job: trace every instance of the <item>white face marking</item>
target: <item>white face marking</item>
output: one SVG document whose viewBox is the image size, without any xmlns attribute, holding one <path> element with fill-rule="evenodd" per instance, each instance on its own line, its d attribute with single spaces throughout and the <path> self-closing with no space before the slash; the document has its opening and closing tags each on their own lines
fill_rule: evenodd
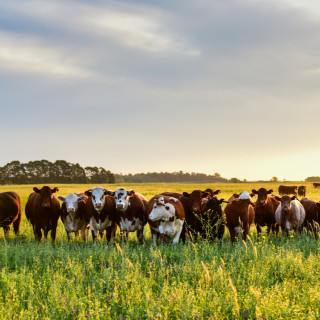
<svg viewBox="0 0 320 320">
<path fill-rule="evenodd" d="M 69 193 L 65 198 L 65 200 L 66 208 L 68 213 L 76 213 L 78 208 L 78 201 L 81 201 L 77 195 L 73 193 Z"/>
<path fill-rule="evenodd" d="M 104 188 L 98 187 L 96 187 L 92 189 L 92 202 L 94 207 L 99 214 L 103 209 L 105 202 Z"/>
<path fill-rule="evenodd" d="M 120 188 L 115 191 L 115 200 L 117 209 L 122 211 L 126 211 L 129 205 L 130 205 L 129 200 L 128 194 L 126 190 L 122 188 Z"/>
<path fill-rule="evenodd" d="M 175 216 L 175 206 L 170 203 L 165 203 L 163 197 L 159 197 L 154 204 L 153 208 L 150 214 L 149 215 L 149 219 L 153 221 L 160 220 L 164 220 L 168 221 L 171 218 Z"/>
<path fill-rule="evenodd" d="M 171 197 L 169 199 L 175 202 L 179 201 L 178 200 L 177 198 Z"/>
<path fill-rule="evenodd" d="M 241 194 L 239 195 L 239 199 L 248 200 L 246 199 L 251 199 L 250 194 L 246 191 L 245 191 L 241 192 Z"/>
</svg>

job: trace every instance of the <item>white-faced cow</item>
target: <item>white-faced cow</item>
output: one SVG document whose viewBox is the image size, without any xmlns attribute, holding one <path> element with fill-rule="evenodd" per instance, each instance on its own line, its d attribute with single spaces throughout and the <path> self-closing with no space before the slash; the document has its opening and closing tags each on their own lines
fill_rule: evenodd
<svg viewBox="0 0 320 320">
<path fill-rule="evenodd" d="M 303 223 L 306 215 L 305 210 L 302 204 L 297 200 L 296 201 L 296 196 L 290 197 L 286 195 L 281 197 L 275 196 L 276 199 L 281 202 L 278 207 L 275 213 L 275 217 L 277 222 L 281 227 L 284 234 L 288 236 L 289 230 L 293 230 L 297 233 L 300 232 Z"/>
<path fill-rule="evenodd" d="M 89 231 L 88 226 L 89 228 L 89 222 L 86 217 L 86 203 L 88 198 L 85 194 L 81 193 L 71 193 L 64 197 L 59 195 L 58 199 L 63 202 L 61 208 L 61 219 L 64 225 L 67 235 L 69 242 L 72 237 L 72 233 L 73 231 L 77 237 L 81 231 L 81 236 L 84 241 L 87 241 Z"/>
<path fill-rule="evenodd" d="M 157 232 L 169 238 L 173 238 L 173 244 L 177 244 L 179 240 L 183 227 L 185 218 L 185 214 L 184 209 L 181 203 L 177 198 L 161 195 L 156 195 L 149 201 L 147 210 L 148 216 L 148 220 L 152 222 L 156 222 L 156 224 L 150 225 L 151 229 L 153 232 L 153 240 L 155 245 L 157 241 L 156 236 Z"/>
<path fill-rule="evenodd" d="M 101 187 L 95 187 L 84 192 L 90 198 L 87 200 L 86 211 L 86 217 L 89 222 L 91 231 L 92 231 L 93 243 L 96 240 L 98 233 L 102 236 L 105 229 L 106 231 L 106 236 L 108 243 L 113 235 L 115 236 L 117 226 L 116 221 L 116 209 L 115 200 L 113 196 L 108 195 L 108 191 Z"/>
<path fill-rule="evenodd" d="M 147 222 L 146 208 L 148 202 L 146 198 L 132 190 L 127 191 L 127 190 L 123 188 L 119 188 L 114 192 L 108 190 L 108 194 L 115 197 L 116 207 L 117 210 L 116 215 L 116 221 L 120 228 L 124 241 L 127 241 L 127 232 L 137 232 L 137 238 L 141 244 L 143 240 L 143 235 L 144 227 Z"/>
</svg>

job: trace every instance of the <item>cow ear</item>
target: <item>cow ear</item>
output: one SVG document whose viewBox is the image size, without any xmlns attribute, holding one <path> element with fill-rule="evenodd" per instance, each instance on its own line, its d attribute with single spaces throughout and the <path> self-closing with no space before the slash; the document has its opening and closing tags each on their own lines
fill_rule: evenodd
<svg viewBox="0 0 320 320">
<path fill-rule="evenodd" d="M 252 193 L 257 194 L 259 193 L 254 189 L 252 189 Z"/>
<path fill-rule="evenodd" d="M 135 192 L 134 190 L 130 190 L 126 192 L 128 193 L 127 194 L 130 196 L 136 193 Z"/>
<path fill-rule="evenodd" d="M 254 207 L 255 207 L 254 201 L 253 203 L 250 199 L 249 201 L 249 204 Z"/>
<path fill-rule="evenodd" d="M 227 203 L 227 204 L 231 202 L 223 200 L 223 203 Z"/>
<path fill-rule="evenodd" d="M 190 194 L 186 192 L 183 192 L 183 196 L 187 198 L 190 198 Z"/>
<path fill-rule="evenodd" d="M 61 196 L 58 196 L 58 199 L 63 202 L 65 202 L 65 197 Z"/>
<path fill-rule="evenodd" d="M 239 194 L 234 193 L 232 196 L 235 198 L 239 198 Z"/>
<path fill-rule="evenodd" d="M 78 196 L 77 202 L 79 202 L 86 199 L 86 197 L 84 196 L 80 196 L 79 198 Z"/>
<path fill-rule="evenodd" d="M 55 189 L 51 189 L 51 193 L 55 193 L 59 191 L 59 188 L 57 187 L 53 188 Z"/>
<path fill-rule="evenodd" d="M 281 201 L 281 198 L 278 196 L 274 196 L 275 199 L 279 201 Z"/>
<path fill-rule="evenodd" d="M 210 194 L 207 192 L 202 192 L 202 198 L 205 198 L 209 196 Z"/>
<path fill-rule="evenodd" d="M 255 195 L 255 193 L 251 193 L 250 196 L 250 197 L 254 197 Z"/>
<path fill-rule="evenodd" d="M 106 189 L 104 189 L 104 195 L 108 195 L 109 191 Z"/>
<path fill-rule="evenodd" d="M 317 201 L 316 206 L 320 207 L 320 202 L 318 202 Z"/>
<path fill-rule="evenodd" d="M 271 189 L 266 193 L 269 194 L 273 193 L 273 189 Z"/>
<path fill-rule="evenodd" d="M 92 196 L 92 189 L 88 189 L 90 190 L 85 191 L 85 194 L 90 197 Z"/>
<path fill-rule="evenodd" d="M 218 189 L 212 193 L 214 194 L 212 195 L 216 195 L 221 193 L 221 191 L 222 190 Z"/>
<path fill-rule="evenodd" d="M 225 202 L 224 199 L 220 199 L 218 202 L 219 204 L 223 204 L 221 203 Z"/>
<path fill-rule="evenodd" d="M 108 190 L 106 194 L 110 196 L 115 196 L 115 192 L 112 192 L 110 189 L 109 192 Z"/>
<path fill-rule="evenodd" d="M 33 188 L 33 189 L 36 193 L 40 193 L 40 190 L 36 187 Z"/>
<path fill-rule="evenodd" d="M 291 201 L 297 199 L 297 197 L 295 195 L 291 197 Z"/>
</svg>

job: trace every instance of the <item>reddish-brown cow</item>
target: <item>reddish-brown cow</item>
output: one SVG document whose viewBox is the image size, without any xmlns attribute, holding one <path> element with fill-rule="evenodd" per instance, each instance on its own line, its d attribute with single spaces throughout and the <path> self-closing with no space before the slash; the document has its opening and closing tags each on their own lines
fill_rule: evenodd
<svg viewBox="0 0 320 320">
<path fill-rule="evenodd" d="M 48 186 L 44 186 L 40 189 L 34 186 L 33 190 L 36 192 L 31 193 L 26 204 L 25 211 L 27 219 L 29 220 L 33 227 L 34 234 L 36 239 L 40 241 L 42 237 L 42 228 L 44 231 L 44 235 L 46 239 L 49 231 L 51 230 L 51 234 L 52 242 L 55 242 L 57 225 L 60 213 L 60 205 L 58 200 L 53 194 L 59 190 L 56 186 L 53 190 Z"/>
<path fill-rule="evenodd" d="M 137 238 L 141 244 L 143 240 L 143 235 L 144 227 L 147 222 L 147 218 L 146 209 L 148 202 L 142 195 L 137 193 L 133 190 L 128 191 L 124 188 L 120 188 L 113 192 L 108 190 L 108 194 L 115 197 L 116 207 L 117 211 L 116 216 L 116 221 L 119 226 L 123 236 L 124 241 L 128 240 L 127 239 L 127 233 L 137 231 Z"/>
<path fill-rule="evenodd" d="M 13 224 L 13 228 L 16 235 L 19 231 L 20 224 L 21 218 L 21 201 L 19 196 L 14 192 L 3 192 L 5 193 L 0 193 L 0 225 L 4 230 L 5 237 L 7 236 L 10 229 L 10 224 Z"/>
<path fill-rule="evenodd" d="M 254 222 L 254 203 L 252 202 L 250 194 L 246 191 L 244 191 L 239 195 L 235 194 L 231 197 L 229 201 L 230 203 L 225 207 L 226 223 L 230 233 L 231 239 L 233 242 L 236 241 L 236 234 L 242 236 L 243 240 L 246 240 L 247 235 L 249 232 L 251 224 Z"/>
<path fill-rule="evenodd" d="M 314 230 L 319 228 L 320 220 L 320 202 L 316 202 L 310 199 L 306 198 L 302 198 L 300 201 L 303 206 L 305 210 L 306 215 L 304 223 L 304 226 L 308 229 Z M 317 225 L 314 224 L 316 223 Z"/>
<path fill-rule="evenodd" d="M 257 201 L 255 203 L 255 209 L 254 207 L 255 215 L 255 223 L 257 230 L 258 235 L 262 234 L 261 233 L 261 227 L 267 226 L 267 232 L 269 235 L 272 228 L 272 231 L 278 233 L 280 225 L 276 224 L 275 216 L 275 212 L 280 203 L 280 202 L 273 197 L 268 196 L 274 191 L 272 189 L 268 190 L 264 188 L 260 188 L 257 192 L 254 188 L 251 193 L 258 195 Z"/>
</svg>

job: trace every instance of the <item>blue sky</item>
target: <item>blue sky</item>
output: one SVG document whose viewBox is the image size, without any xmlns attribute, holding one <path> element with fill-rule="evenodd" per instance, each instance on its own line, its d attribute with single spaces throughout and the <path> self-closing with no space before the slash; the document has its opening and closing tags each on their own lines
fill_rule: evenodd
<svg viewBox="0 0 320 320">
<path fill-rule="evenodd" d="M 274 175 L 282 179 L 303 179 L 308 176 L 319 175 L 320 152 L 317 135 L 320 91 L 320 5 L 315 1 L 229 0 L 169 1 L 31 1 L 3 0 L 0 4 L 0 65 L 1 151 L 0 166 L 12 160 L 27 161 L 39 159 L 63 159 L 81 164 L 102 166 L 115 172 L 179 171 L 214 173 L 218 172 L 225 177 L 236 177 L 250 179 L 269 179 Z"/>
</svg>

